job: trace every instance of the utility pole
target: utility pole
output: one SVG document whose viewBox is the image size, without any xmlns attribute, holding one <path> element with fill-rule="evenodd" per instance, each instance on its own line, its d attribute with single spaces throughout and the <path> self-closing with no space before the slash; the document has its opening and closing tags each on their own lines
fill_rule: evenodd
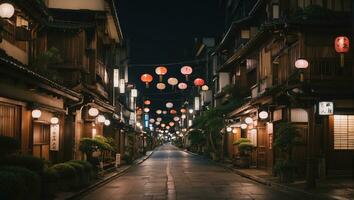
<svg viewBox="0 0 354 200">
<path fill-rule="evenodd" d="M 311 188 L 315 188 L 316 186 L 316 179 L 315 181 L 316 173 L 316 154 L 315 156 L 316 148 L 316 141 L 315 120 L 315 105 L 313 101 L 311 100 L 309 104 L 307 109 L 308 119 L 308 124 L 307 145 L 307 159 L 306 180 L 306 188 L 310 189 Z"/>
</svg>

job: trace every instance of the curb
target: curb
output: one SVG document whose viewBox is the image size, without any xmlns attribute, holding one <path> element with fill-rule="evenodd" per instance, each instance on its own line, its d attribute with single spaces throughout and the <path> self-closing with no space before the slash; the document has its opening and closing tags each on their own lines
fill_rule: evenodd
<svg viewBox="0 0 354 200">
<path fill-rule="evenodd" d="M 210 159 L 207 159 L 213 162 L 215 164 L 228 170 L 232 171 L 232 172 L 241 176 L 248 179 L 275 189 L 278 190 L 283 191 L 296 193 L 300 193 L 307 196 L 312 199 L 322 198 L 331 198 L 331 197 L 326 195 L 322 195 L 320 196 L 303 190 L 294 188 L 281 184 L 266 180 L 266 179 L 256 176 L 245 173 L 235 168 L 228 166 L 225 165 L 221 163 L 219 163 Z M 187 150 L 182 150 L 185 152 L 195 156 L 201 156 L 198 154 L 194 153 Z"/>
<path fill-rule="evenodd" d="M 102 180 L 95 183 L 81 190 L 66 198 L 67 200 L 71 200 L 76 199 L 85 195 L 85 194 L 90 192 L 108 183 L 114 179 L 119 177 L 123 175 L 130 169 L 142 163 L 150 157 L 154 152 L 154 150 L 148 155 L 147 155 L 140 159 L 134 161 L 132 165 L 127 166 L 120 171 L 117 172 L 107 177 Z"/>
</svg>

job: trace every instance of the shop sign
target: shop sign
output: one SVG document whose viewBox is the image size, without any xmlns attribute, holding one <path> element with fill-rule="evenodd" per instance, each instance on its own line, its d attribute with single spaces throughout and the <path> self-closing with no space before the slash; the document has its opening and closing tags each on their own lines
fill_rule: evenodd
<svg viewBox="0 0 354 200">
<path fill-rule="evenodd" d="M 51 124 L 50 129 L 50 150 L 53 151 L 59 151 L 59 124 Z"/>
<path fill-rule="evenodd" d="M 333 102 L 319 102 L 319 115 L 333 115 L 334 110 L 334 106 Z"/>
</svg>

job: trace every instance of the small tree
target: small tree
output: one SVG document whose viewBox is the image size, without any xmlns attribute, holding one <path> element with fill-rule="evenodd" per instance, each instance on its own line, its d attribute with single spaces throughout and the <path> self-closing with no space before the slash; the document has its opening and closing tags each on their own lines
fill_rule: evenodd
<svg viewBox="0 0 354 200">
<path fill-rule="evenodd" d="M 296 128 L 293 124 L 288 122 L 284 122 L 277 125 L 276 134 L 275 140 L 273 145 L 275 149 L 279 152 L 282 158 L 282 159 L 278 160 L 275 165 L 274 167 L 274 171 L 278 174 L 281 180 L 281 182 L 289 182 L 293 181 L 293 178 L 295 166 L 293 162 L 293 158 L 292 156 L 294 147 L 300 144 L 298 132 Z"/>
<path fill-rule="evenodd" d="M 188 139 L 190 140 L 192 148 L 194 148 L 199 152 L 202 146 L 204 146 L 206 142 L 206 137 L 204 133 L 200 130 L 198 129 L 194 129 L 189 132 Z"/>
</svg>

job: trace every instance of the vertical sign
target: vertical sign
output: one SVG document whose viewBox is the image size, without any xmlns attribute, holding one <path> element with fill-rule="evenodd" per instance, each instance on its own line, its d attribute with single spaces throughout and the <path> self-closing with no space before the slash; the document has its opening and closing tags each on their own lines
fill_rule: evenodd
<svg viewBox="0 0 354 200">
<path fill-rule="evenodd" d="M 113 72 L 113 85 L 115 88 L 119 87 L 119 69 L 114 69 Z"/>
<path fill-rule="evenodd" d="M 53 151 L 59 151 L 59 124 L 51 124 L 50 129 L 50 150 Z"/>
<path fill-rule="evenodd" d="M 319 115 L 333 115 L 334 110 L 334 106 L 333 102 L 319 102 Z"/>
<path fill-rule="evenodd" d="M 195 97 L 194 101 L 195 99 L 194 104 L 194 109 L 197 111 L 201 110 L 200 109 L 200 98 L 199 97 Z"/>
<path fill-rule="evenodd" d="M 124 79 L 120 79 L 120 83 L 119 81 L 120 84 L 119 85 L 120 93 L 123 94 L 125 93 L 125 80 Z"/>
</svg>

